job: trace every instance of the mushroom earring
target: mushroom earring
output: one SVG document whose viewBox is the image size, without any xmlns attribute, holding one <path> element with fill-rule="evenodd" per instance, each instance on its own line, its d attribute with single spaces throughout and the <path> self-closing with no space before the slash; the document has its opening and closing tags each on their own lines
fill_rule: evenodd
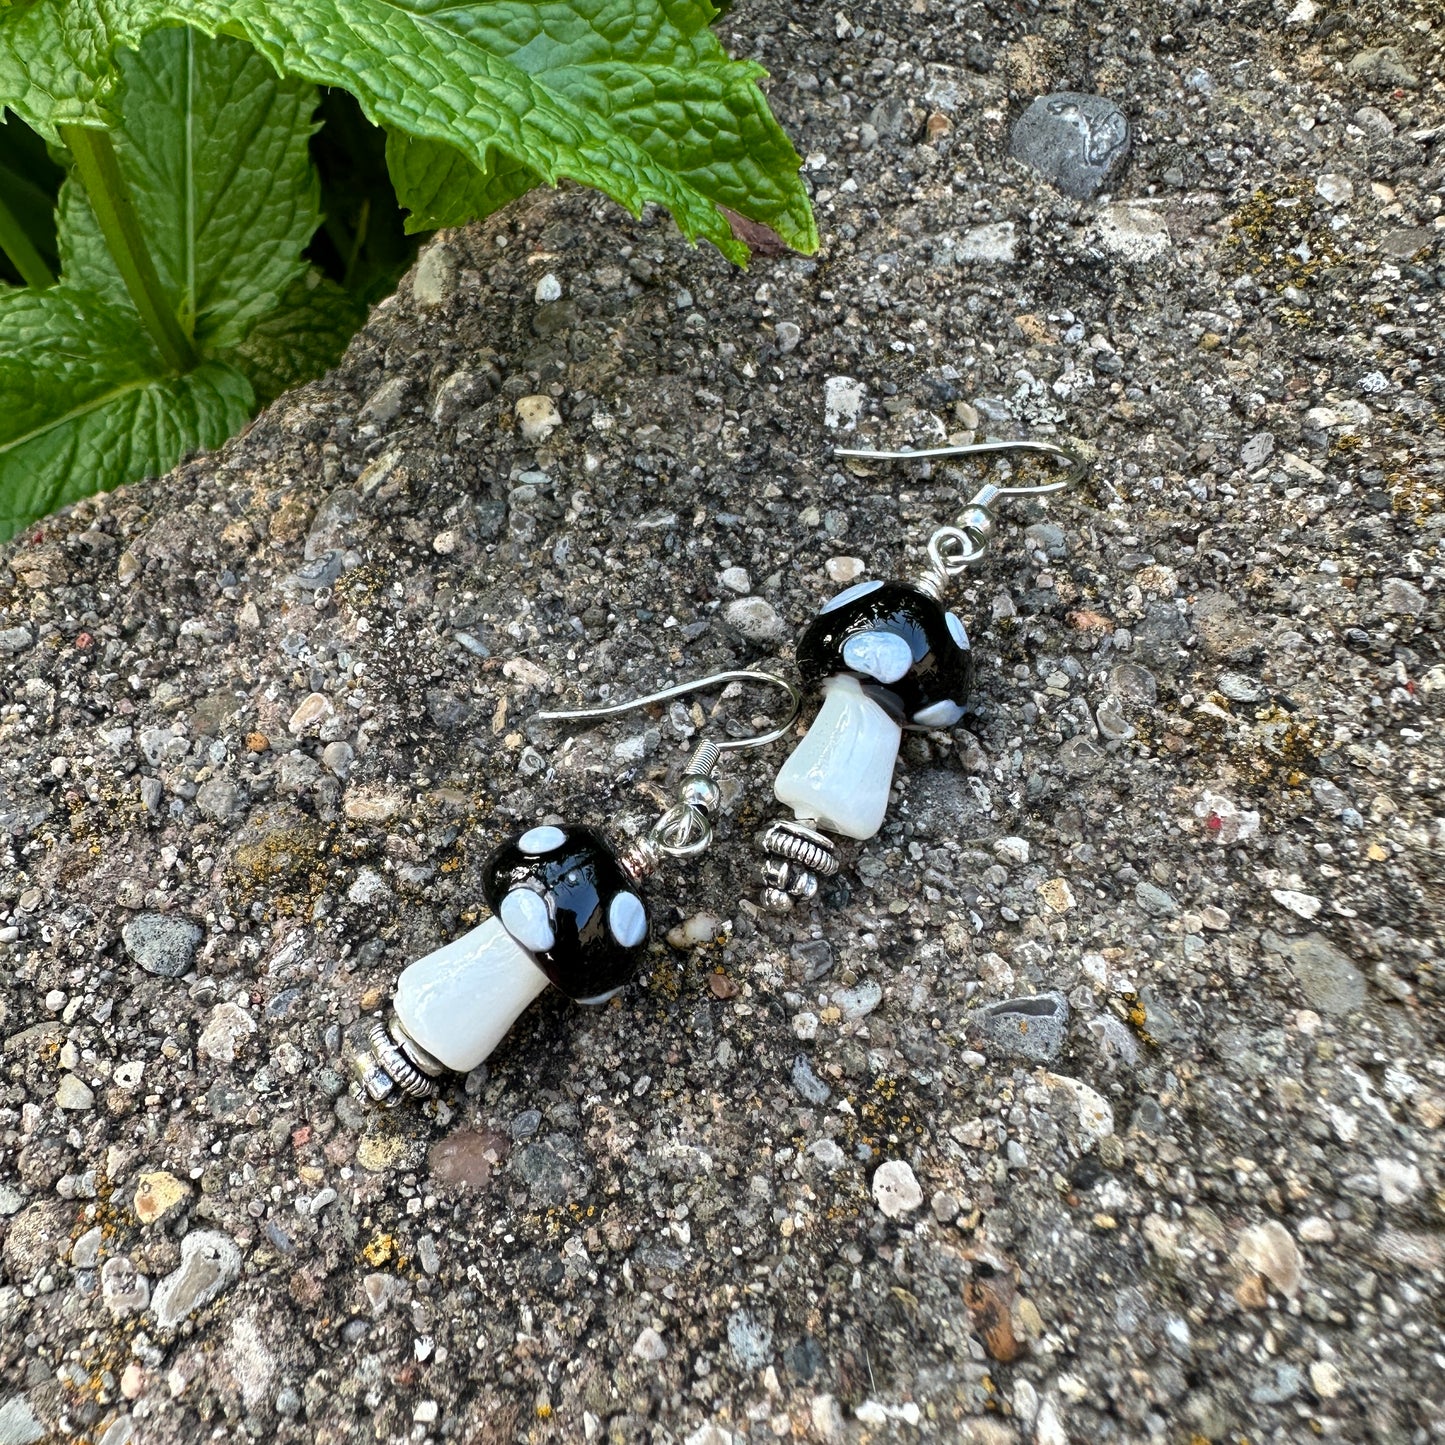
<svg viewBox="0 0 1445 1445">
<path fill-rule="evenodd" d="M 550 984 L 579 1004 L 604 1004 L 635 975 L 649 935 L 649 913 L 640 885 L 668 859 L 696 858 L 710 846 L 720 791 L 712 775 L 723 752 L 767 745 L 783 736 L 796 716 L 801 699 L 790 683 L 764 672 L 725 671 L 617 705 L 574 712 L 543 712 L 541 720 L 582 720 L 613 716 L 731 681 L 777 687 L 787 697 L 786 718 L 773 730 L 755 736 L 701 743 L 680 777 L 675 803 L 658 818 L 649 833 L 618 852 L 596 828 L 576 823 L 542 824 L 514 834 L 493 851 L 482 869 L 481 888 L 492 916 L 463 936 L 409 965 L 399 977 L 389 1017 L 364 1023 L 349 1058 L 356 1096 L 391 1106 L 404 1097 L 423 1099 L 435 1093 L 441 1076 L 471 1072 L 494 1051 L 523 1010 Z"/>
<path fill-rule="evenodd" d="M 799 639 L 795 654 L 802 684 L 820 690 L 823 704 L 806 735 L 781 768 L 774 785 L 776 799 L 794 812 L 794 819 L 776 822 L 764 833 L 764 906 L 779 913 L 816 894 L 820 878 L 837 873 L 839 862 L 832 834 L 860 840 L 874 836 L 883 825 L 902 730 L 950 728 L 964 716 L 974 676 L 974 659 L 964 622 L 943 604 L 949 582 L 983 559 L 995 528 L 994 505 L 1006 497 L 1051 495 L 1075 485 L 1087 472 L 1087 462 L 1067 448 L 1039 440 L 983 443 L 912 451 L 835 450 L 834 456 L 880 461 L 1028 453 L 1047 455 L 1067 468 L 1055 480 L 1031 486 L 984 484 L 954 524 L 937 529 L 928 542 L 929 569 L 911 580 L 869 580 L 851 586 L 827 602 Z"/>
</svg>

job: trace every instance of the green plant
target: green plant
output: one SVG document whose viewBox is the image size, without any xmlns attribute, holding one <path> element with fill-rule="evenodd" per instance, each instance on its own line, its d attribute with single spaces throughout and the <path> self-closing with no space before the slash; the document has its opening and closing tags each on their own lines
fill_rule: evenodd
<svg viewBox="0 0 1445 1445">
<path fill-rule="evenodd" d="M 395 222 L 398 201 L 410 234 L 483 217 L 533 187 L 567 178 L 602 190 L 636 214 L 647 201 L 665 204 L 690 242 L 705 238 L 740 265 L 749 252 L 730 227 L 727 211 L 768 226 L 796 250 L 815 250 L 817 237 L 795 153 L 758 91 L 759 66 L 729 60 L 707 26 L 719 11 L 707 0 L 0 0 L 0 173 L 0 451 L 0 539 L 74 498 L 166 469 L 193 448 L 217 446 L 272 396 L 332 365 L 372 301 L 391 287 L 412 253 Z"/>
</svg>

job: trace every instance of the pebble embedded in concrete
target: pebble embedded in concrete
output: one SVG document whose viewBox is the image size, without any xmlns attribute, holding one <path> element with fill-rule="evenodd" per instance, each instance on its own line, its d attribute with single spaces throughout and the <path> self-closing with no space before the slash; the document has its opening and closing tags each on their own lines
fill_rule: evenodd
<svg viewBox="0 0 1445 1445">
<path fill-rule="evenodd" d="M 1015 122 L 1010 135 L 1010 153 L 1038 172 L 1065 194 L 1082 199 L 1090 198 L 1115 176 L 1129 153 L 1130 131 L 1128 121 L 1115 103 L 1102 96 L 1070 92 L 1060 92 L 1037 97 Z"/>
<path fill-rule="evenodd" d="M 562 424 L 561 415 L 551 397 L 544 395 L 530 395 L 519 398 L 515 405 L 514 410 L 522 440 L 530 444 L 541 444 Z"/>
<path fill-rule="evenodd" d="M 979 1026 L 991 1044 L 1004 1053 L 1042 1063 L 1051 1061 L 1058 1057 L 1065 1043 L 1070 1012 L 1067 998 L 1060 992 L 1005 1000 L 989 1006 L 980 1012 Z"/>
<path fill-rule="evenodd" d="M 189 919 L 171 914 L 144 913 L 126 922 L 121 929 L 125 949 L 133 961 L 148 972 L 166 978 L 178 977 L 188 971 L 192 964 L 196 950 L 203 936 L 202 929 Z"/>
<path fill-rule="evenodd" d="M 911 1167 L 903 1160 L 887 1160 L 875 1170 L 871 1186 L 873 1197 L 881 1212 L 889 1218 L 897 1219 L 917 1209 L 923 1202 L 923 1194 Z"/>
<path fill-rule="evenodd" d="M 241 1271 L 243 1259 L 240 1249 L 230 1237 L 216 1230 L 201 1229 L 188 1232 L 181 1241 L 181 1262 L 178 1268 L 159 1282 L 154 1291 L 152 1305 L 157 1324 L 161 1329 L 172 1329 L 188 1316 L 209 1304 L 234 1283 Z"/>
<path fill-rule="evenodd" d="M 746 597 L 730 602 L 724 610 L 724 619 L 731 630 L 746 642 L 762 647 L 773 647 L 787 637 L 787 628 L 771 604 L 759 597 Z"/>
</svg>

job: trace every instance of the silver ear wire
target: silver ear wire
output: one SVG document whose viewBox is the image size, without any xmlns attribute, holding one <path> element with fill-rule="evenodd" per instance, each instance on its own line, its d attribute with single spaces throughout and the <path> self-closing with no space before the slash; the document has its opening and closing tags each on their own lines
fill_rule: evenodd
<svg viewBox="0 0 1445 1445">
<path fill-rule="evenodd" d="M 779 688 L 788 698 L 787 717 L 769 732 L 738 739 L 704 740 L 694 752 L 679 782 L 676 802 L 657 819 L 649 833 L 631 845 L 618 861 L 636 883 L 657 869 L 664 857 L 693 858 L 706 851 L 713 839 L 711 815 L 720 802 L 720 791 L 712 776 L 722 752 L 764 746 L 786 735 L 801 708 L 801 695 L 790 683 L 771 674 L 752 670 L 730 670 L 678 684 L 647 696 L 597 708 L 537 713 L 539 721 L 581 721 L 616 716 L 728 682 L 756 683 Z"/>
<path fill-rule="evenodd" d="M 792 684 L 772 674 L 750 669 L 722 671 L 700 679 L 689 680 L 645 696 L 606 706 L 577 710 L 539 712 L 535 717 L 547 721 L 582 721 L 622 715 L 647 706 L 668 701 L 729 682 L 756 683 L 774 687 L 782 691 L 790 701 L 788 715 L 781 724 L 764 734 L 703 744 L 698 753 L 711 746 L 717 753 L 767 745 L 785 735 L 798 715 L 802 697 Z"/>
<path fill-rule="evenodd" d="M 1052 495 L 1070 489 L 1086 476 L 1090 466 L 1084 457 L 1061 444 L 1033 439 L 965 444 L 925 449 L 892 451 L 834 448 L 835 457 L 883 461 L 927 460 L 973 456 L 993 456 L 1011 453 L 1031 453 L 1050 457 L 1066 466 L 1065 472 L 1050 482 L 1027 486 L 1001 486 L 986 482 L 965 507 L 954 525 L 937 528 L 928 541 L 929 569 L 914 580 L 916 585 L 940 601 L 949 581 L 980 561 L 988 550 L 996 524 L 993 505 L 1003 498 Z"/>
</svg>

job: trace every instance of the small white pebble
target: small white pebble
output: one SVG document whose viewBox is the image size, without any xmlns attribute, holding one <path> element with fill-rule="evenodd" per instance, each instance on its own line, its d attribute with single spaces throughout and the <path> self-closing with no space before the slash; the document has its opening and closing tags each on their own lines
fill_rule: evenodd
<svg viewBox="0 0 1445 1445">
<path fill-rule="evenodd" d="M 643 1329 L 636 1338 L 632 1348 L 633 1355 L 640 1359 L 656 1362 L 665 1358 L 667 1354 L 666 1344 L 657 1330 L 650 1327 Z"/>
<path fill-rule="evenodd" d="M 692 916 L 670 930 L 667 935 L 669 945 L 679 949 L 692 947 L 712 942 L 718 935 L 724 925 L 716 916 L 703 912 Z"/>
<path fill-rule="evenodd" d="M 732 566 L 720 573 L 719 580 L 723 586 L 732 591 L 741 595 L 747 595 L 751 590 L 751 581 L 748 573 L 744 568 L 737 566 Z"/>
<path fill-rule="evenodd" d="M 557 276 L 552 273 L 547 273 L 537 283 L 534 294 L 537 304 L 544 304 L 554 302 L 560 299 L 563 294 L 563 288 Z"/>
<path fill-rule="evenodd" d="M 872 1179 L 872 1194 L 879 1208 L 888 1218 L 897 1218 L 918 1208 L 923 1202 L 922 1190 L 910 1166 L 902 1160 L 889 1160 L 879 1166 Z"/>
<path fill-rule="evenodd" d="M 1013 836 L 997 839 L 993 845 L 993 852 L 1001 861 L 1007 864 L 1024 865 L 1030 860 L 1030 846 L 1026 840 Z"/>
<path fill-rule="evenodd" d="M 1307 894 L 1297 890 L 1279 889 L 1271 889 L 1271 895 L 1279 904 L 1307 921 L 1313 920 L 1318 914 L 1322 906 L 1322 900 L 1314 895 Z"/>
<path fill-rule="evenodd" d="M 1415 1165 L 1391 1158 L 1380 1158 L 1376 1165 L 1382 1201 L 1388 1206 L 1395 1207 L 1404 1204 L 1418 1192 L 1422 1184 L 1422 1174 Z"/>
<path fill-rule="evenodd" d="M 1334 1399 L 1344 1390 L 1344 1380 L 1338 1368 L 1332 1362 L 1320 1360 L 1313 1363 L 1309 1371 L 1312 1390 L 1322 1399 Z"/>
<path fill-rule="evenodd" d="M 519 398 L 515 404 L 514 409 L 522 439 L 529 444 L 537 444 L 546 440 L 562 423 L 561 415 L 551 397 L 544 395 L 530 395 Z"/>
<path fill-rule="evenodd" d="M 825 565 L 825 571 L 830 580 L 837 583 L 849 583 L 861 576 L 864 570 L 864 563 L 860 558 L 849 556 L 839 556 L 828 559 Z"/>
<path fill-rule="evenodd" d="M 792 1027 L 796 1037 L 803 1041 L 810 1041 L 816 1038 L 818 1032 L 819 1022 L 818 1017 L 811 1012 L 804 1011 L 794 1016 L 792 1020 Z"/>
<path fill-rule="evenodd" d="M 44 1005 L 49 1012 L 59 1012 L 64 1006 L 67 1000 L 67 996 L 63 990 L 57 989 L 52 989 L 45 994 Z"/>
<path fill-rule="evenodd" d="M 455 552 L 460 542 L 459 534 L 454 529 L 448 529 L 439 533 L 434 537 L 432 545 L 435 552 L 442 555 L 449 555 Z"/>
</svg>

